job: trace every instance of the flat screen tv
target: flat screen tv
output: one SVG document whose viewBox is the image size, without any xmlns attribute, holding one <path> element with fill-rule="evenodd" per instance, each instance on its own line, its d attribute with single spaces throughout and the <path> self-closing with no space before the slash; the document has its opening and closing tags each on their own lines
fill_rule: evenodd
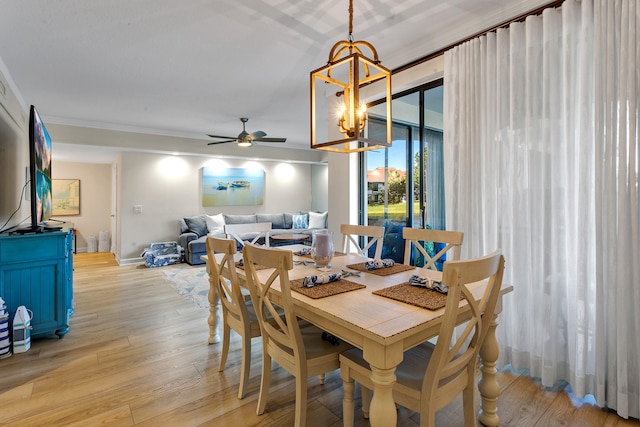
<svg viewBox="0 0 640 427">
<path fill-rule="evenodd" d="M 52 144 L 50 136 L 35 107 L 33 105 L 30 107 L 29 128 L 29 148 L 30 158 L 29 167 L 31 214 L 31 223 L 30 227 L 17 230 L 20 232 L 39 232 L 48 229 L 41 224 L 51 218 L 52 212 L 52 184 L 51 165 L 52 161 L 51 152 Z M 53 227 L 58 229 L 61 227 Z"/>
</svg>

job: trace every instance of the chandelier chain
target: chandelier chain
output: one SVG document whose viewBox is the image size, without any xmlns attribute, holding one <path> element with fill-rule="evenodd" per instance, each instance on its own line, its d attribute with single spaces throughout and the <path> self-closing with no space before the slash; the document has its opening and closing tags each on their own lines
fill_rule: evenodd
<svg viewBox="0 0 640 427">
<path fill-rule="evenodd" d="M 348 35 L 349 39 L 349 43 L 353 41 L 352 31 L 353 33 L 353 0 L 350 0 L 349 3 L 349 10 L 348 8 L 349 14 L 349 31 Z"/>
</svg>

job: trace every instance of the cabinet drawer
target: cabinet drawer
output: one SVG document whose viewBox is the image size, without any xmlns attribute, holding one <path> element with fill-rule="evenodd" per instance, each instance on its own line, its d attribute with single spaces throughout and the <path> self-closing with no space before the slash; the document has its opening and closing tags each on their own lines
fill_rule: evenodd
<svg viewBox="0 0 640 427">
<path fill-rule="evenodd" d="M 57 232 L 58 236 L 51 235 L 34 237 L 30 236 L 20 236 L 20 238 L 11 238 L 3 239 L 0 249 L 0 264 L 23 262 L 30 262 L 54 258 L 63 258 L 65 254 L 64 251 L 64 236 Z"/>
</svg>

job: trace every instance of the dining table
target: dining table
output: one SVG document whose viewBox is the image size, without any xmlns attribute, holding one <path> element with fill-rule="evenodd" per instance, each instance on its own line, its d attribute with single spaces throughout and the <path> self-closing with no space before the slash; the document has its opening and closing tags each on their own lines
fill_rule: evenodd
<svg viewBox="0 0 640 427">
<path fill-rule="evenodd" d="M 364 358 L 371 367 L 371 379 L 374 385 L 369 415 L 371 426 L 395 426 L 397 422 L 396 406 L 393 399 L 392 389 L 396 380 L 395 369 L 403 361 L 403 352 L 438 336 L 445 308 L 429 309 L 373 293 L 407 282 L 413 274 L 433 280 L 441 280 L 442 272 L 407 266 L 394 274 L 383 275 L 379 272 L 354 270 L 353 268 L 371 259 L 355 254 L 336 253 L 332 260 L 330 270 L 317 270 L 309 255 L 294 255 L 306 246 L 300 245 L 287 245 L 272 249 L 293 251 L 294 268 L 288 272 L 290 281 L 331 272 L 348 272 L 357 274 L 348 277 L 349 282 L 365 286 L 354 290 L 323 297 L 310 297 L 296 291 L 291 292 L 296 315 L 335 336 L 362 350 Z M 505 294 L 512 291 L 514 287 L 503 284 L 494 315 L 480 352 L 481 364 L 481 377 L 478 384 L 481 400 L 478 420 L 487 426 L 498 426 L 497 401 L 500 391 L 496 376 L 496 363 L 499 351 L 495 333 L 498 315 L 502 309 L 502 299 Z M 214 281 L 210 281 L 209 303 L 211 307 L 208 321 L 210 329 L 209 343 L 219 342 L 218 325 L 220 310 Z M 473 295 L 480 301 L 486 286 L 486 280 L 468 285 Z M 469 318 L 469 310 L 466 303 L 460 303 L 458 323 L 462 323 Z M 236 263 L 236 273 L 244 287 L 246 274 L 243 268 Z M 272 286 L 272 298 L 276 304 L 280 293 L 279 282 Z M 268 277 L 273 269 L 261 269 L 258 274 Z M 236 260 L 242 259 L 242 253 L 236 253 Z M 210 263 L 206 255 L 201 258 Z"/>
</svg>

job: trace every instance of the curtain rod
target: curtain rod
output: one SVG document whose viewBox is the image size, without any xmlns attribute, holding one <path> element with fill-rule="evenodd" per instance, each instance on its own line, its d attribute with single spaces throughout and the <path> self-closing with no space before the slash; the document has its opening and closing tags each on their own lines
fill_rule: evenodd
<svg viewBox="0 0 640 427">
<path fill-rule="evenodd" d="M 403 65 L 392 70 L 392 74 L 400 72 L 425 62 L 441 55 L 446 51 L 468 41 L 509 25 L 515 22 L 520 22 L 525 20 L 528 16 L 541 14 L 544 9 L 562 6 L 563 0 L 556 0 L 550 2 L 545 5 L 521 15 L 490 28 L 477 33 L 460 41 L 454 43 L 433 53 L 427 55 L 419 58 L 409 63 Z"/>
</svg>

